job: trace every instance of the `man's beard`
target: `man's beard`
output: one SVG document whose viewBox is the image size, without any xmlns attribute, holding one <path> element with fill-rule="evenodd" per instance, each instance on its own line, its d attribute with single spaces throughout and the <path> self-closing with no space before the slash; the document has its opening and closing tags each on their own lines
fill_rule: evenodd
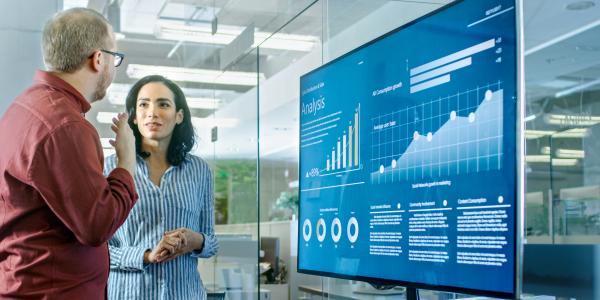
<svg viewBox="0 0 600 300">
<path fill-rule="evenodd" d="M 104 98 L 106 94 L 106 91 L 111 82 L 111 80 L 108 68 L 106 68 L 99 79 L 95 90 L 94 92 L 92 101 L 98 101 Z"/>
</svg>

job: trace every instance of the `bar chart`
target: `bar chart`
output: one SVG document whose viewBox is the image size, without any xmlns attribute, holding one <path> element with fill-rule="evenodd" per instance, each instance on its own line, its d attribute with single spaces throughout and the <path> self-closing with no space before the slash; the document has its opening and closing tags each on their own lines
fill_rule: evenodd
<svg viewBox="0 0 600 300">
<path fill-rule="evenodd" d="M 343 131 L 341 137 L 337 137 L 337 143 L 332 148 L 331 153 L 327 155 L 326 164 L 325 168 L 321 174 L 327 174 L 331 172 L 341 171 L 354 169 L 359 166 L 359 128 L 360 124 L 359 119 L 360 118 L 359 113 L 360 108 L 358 107 L 355 111 L 354 116 L 354 120 L 348 122 L 347 131 Z"/>
<path fill-rule="evenodd" d="M 501 169 L 503 153 L 502 145 L 503 135 L 503 93 L 501 81 L 488 85 L 458 92 L 454 94 L 439 98 L 384 115 L 376 116 L 371 120 L 373 127 L 371 135 L 372 143 L 370 164 L 371 172 L 371 183 L 378 184 L 434 178 Z"/>
<path fill-rule="evenodd" d="M 411 69 L 410 70 L 410 94 L 415 93 L 429 89 L 450 82 L 452 77 L 451 72 L 473 65 L 473 55 L 480 53 L 493 48 L 502 43 L 502 38 L 496 39 L 490 39 L 462 50 L 453 53 Z M 495 51 L 498 55 L 502 54 L 502 47 L 497 47 Z M 498 56 L 496 62 L 501 62 L 501 56 Z"/>
<path fill-rule="evenodd" d="M 309 148 L 319 145 L 318 148 L 323 149 L 327 149 L 324 154 L 322 150 L 315 155 L 322 155 L 322 165 L 315 166 L 304 174 L 306 178 L 318 176 L 327 176 L 357 170 L 361 168 L 360 157 L 361 153 L 360 146 L 360 120 L 361 116 L 360 109 L 359 103 L 352 112 L 345 112 L 339 111 L 301 125 L 301 148 Z"/>
</svg>

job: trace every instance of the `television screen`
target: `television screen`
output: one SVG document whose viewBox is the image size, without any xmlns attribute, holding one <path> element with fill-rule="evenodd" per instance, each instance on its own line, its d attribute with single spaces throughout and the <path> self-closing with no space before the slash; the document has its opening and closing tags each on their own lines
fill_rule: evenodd
<svg viewBox="0 0 600 300">
<path fill-rule="evenodd" d="M 517 87 L 516 4 L 514 0 L 465 0 L 457 1 L 399 28 L 300 77 L 300 196 L 298 266 L 300 272 L 336 277 L 501 297 L 514 297 L 516 292 L 517 230 Z"/>
</svg>

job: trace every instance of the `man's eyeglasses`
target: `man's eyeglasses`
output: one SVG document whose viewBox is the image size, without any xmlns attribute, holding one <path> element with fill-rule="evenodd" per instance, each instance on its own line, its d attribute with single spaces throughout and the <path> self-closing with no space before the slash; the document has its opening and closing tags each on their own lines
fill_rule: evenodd
<svg viewBox="0 0 600 300">
<path fill-rule="evenodd" d="M 123 61 L 123 60 L 125 56 L 123 53 L 114 52 L 102 49 L 99 50 L 101 51 L 112 55 L 115 57 L 114 64 L 115 67 L 119 67 Z"/>
</svg>

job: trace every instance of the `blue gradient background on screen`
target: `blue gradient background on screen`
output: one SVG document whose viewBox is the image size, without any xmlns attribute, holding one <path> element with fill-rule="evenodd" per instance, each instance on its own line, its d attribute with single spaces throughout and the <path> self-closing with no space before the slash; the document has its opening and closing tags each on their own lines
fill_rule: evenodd
<svg viewBox="0 0 600 300">
<path fill-rule="evenodd" d="M 315 112 L 300 114 L 300 191 L 300 205 L 299 228 L 299 269 L 348 276 L 356 276 L 505 293 L 514 293 L 515 260 L 516 148 L 516 49 L 514 1 L 492 0 L 473 0 L 458 3 L 359 49 L 302 77 L 300 84 L 300 101 L 302 106 L 324 98 L 324 107 Z M 409 201 L 434 201 L 439 208 L 443 200 L 449 201 L 448 207 L 456 207 L 458 198 L 480 198 L 497 199 L 499 194 L 504 198 L 503 204 L 509 204 L 506 236 L 508 244 L 502 249 L 508 261 L 500 267 L 458 264 L 456 260 L 456 217 L 461 211 L 454 209 L 448 213 L 449 228 L 439 229 L 449 237 L 449 261 L 442 263 L 408 261 L 409 224 Z M 370 206 L 386 204 L 404 209 L 401 225 L 403 253 L 397 257 L 369 256 Z M 493 48 L 471 55 L 471 65 L 450 72 L 450 82 L 415 93 L 410 92 L 410 69 L 492 39 L 496 42 Z M 354 120 L 355 111 L 360 105 L 360 170 L 329 176 L 306 176 L 316 168 L 324 170 L 326 161 L 338 139 Z M 319 143 L 306 147 L 303 124 L 315 121 L 339 111 L 330 125 L 338 125 L 322 132 L 328 134 L 310 141 Z M 404 155 L 407 148 L 441 147 L 465 141 L 465 146 L 438 153 L 438 158 Z M 346 237 L 346 224 L 352 216 L 359 222 L 359 238 L 353 245 Z M 375 130 L 373 126 L 395 120 L 396 125 L 410 124 L 397 132 Z M 342 237 L 337 243 L 332 240 L 330 230 L 334 217 L 341 219 Z M 412 184 L 451 180 L 452 186 L 413 189 Z M 498 6 L 506 12 L 470 27 L 467 26 L 485 17 L 485 12 Z M 327 232 L 323 243 L 316 239 L 317 221 L 321 218 L 325 220 Z M 388 172 L 392 155 L 397 160 L 398 166 L 413 166 L 411 170 Z M 312 238 L 306 243 L 303 238 L 303 222 L 308 219 L 312 225 Z M 479 133 L 468 127 L 457 130 L 457 124 L 479 124 Z M 374 96 L 379 91 L 402 82 L 402 87 Z M 484 103 L 486 89 L 494 96 L 490 103 Z M 455 121 L 449 122 L 451 112 L 459 107 Z M 412 133 L 416 129 L 421 135 L 419 141 L 414 141 Z M 422 166 L 431 159 L 441 163 L 434 166 Z M 428 131 L 433 135 L 430 144 L 424 144 Z M 468 96 L 455 98 L 452 94 L 468 92 Z M 459 163 L 451 162 L 454 156 L 466 159 Z M 471 112 L 477 116 L 474 122 L 467 121 Z M 379 165 L 384 165 L 386 176 L 379 173 Z M 324 208 L 336 208 L 337 212 L 319 211 Z M 499 138 L 472 142 L 486 136 Z M 323 187 L 344 185 L 344 187 L 319 189 Z M 385 114 L 406 111 L 393 116 Z M 389 146 L 381 141 L 390 141 Z"/>
</svg>

